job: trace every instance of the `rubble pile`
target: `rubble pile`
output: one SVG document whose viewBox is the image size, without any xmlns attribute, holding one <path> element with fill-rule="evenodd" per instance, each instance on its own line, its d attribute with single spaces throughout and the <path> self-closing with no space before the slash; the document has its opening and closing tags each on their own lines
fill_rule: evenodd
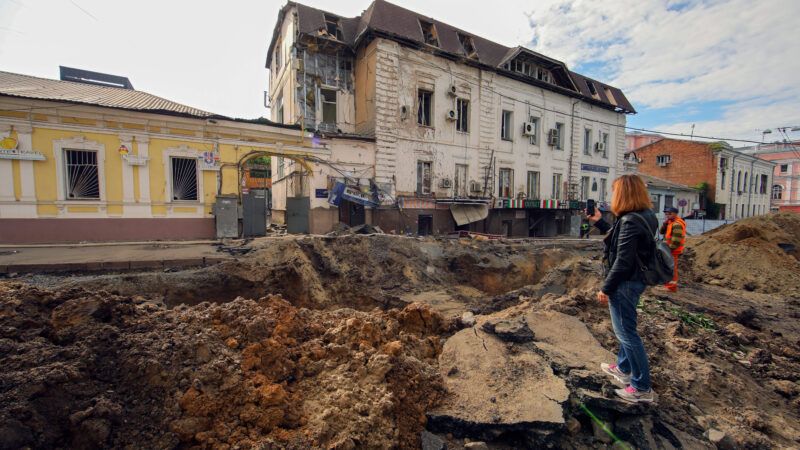
<svg viewBox="0 0 800 450">
<path fill-rule="evenodd" d="M 779 214 L 740 221 L 689 240 L 678 294 L 648 288 L 639 307 L 640 332 L 649 356 L 657 405 L 630 405 L 614 397 L 615 382 L 600 372 L 599 363 L 613 361 L 617 347 L 607 307 L 594 300 L 602 279 L 599 242 L 547 243 L 420 239 L 379 234 L 281 238 L 247 244 L 252 250 L 233 261 L 204 269 L 0 281 L 0 448 L 50 448 L 400 448 L 699 448 L 787 449 L 800 447 L 800 302 L 795 245 L 800 245 L 800 221 L 792 215 Z"/>
<path fill-rule="evenodd" d="M 294 448 L 416 447 L 427 409 L 438 401 L 442 386 L 435 366 L 440 347 L 438 335 L 446 331 L 447 322 L 425 305 L 413 304 L 402 310 L 361 312 L 345 309 L 323 312 L 298 308 L 274 295 L 255 301 L 240 298 L 222 305 L 207 304 L 171 309 L 135 298 L 73 290 L 54 292 L 17 284 L 0 284 L 0 405 L 0 448 L 99 448 L 135 446 L 142 448 L 200 447 L 205 448 L 247 448 L 261 445 Z"/>
<path fill-rule="evenodd" d="M 793 213 L 779 213 L 745 219 L 715 229 L 699 237 L 690 239 L 687 246 L 687 262 L 681 266 L 690 270 L 695 281 L 732 288 L 758 292 L 777 293 L 800 296 L 800 215 Z"/>
</svg>

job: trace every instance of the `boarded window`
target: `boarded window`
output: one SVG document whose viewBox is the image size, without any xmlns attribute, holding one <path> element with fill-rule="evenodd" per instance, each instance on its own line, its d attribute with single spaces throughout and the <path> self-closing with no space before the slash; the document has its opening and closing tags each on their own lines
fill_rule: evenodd
<svg viewBox="0 0 800 450">
<path fill-rule="evenodd" d="M 423 40 L 426 44 L 434 46 L 439 47 L 438 34 L 435 25 L 427 21 L 419 20 L 419 21 L 423 36 Z"/>
<path fill-rule="evenodd" d="M 512 111 L 503 110 L 501 118 L 501 139 L 511 141 L 512 139 L 513 115 Z"/>
<path fill-rule="evenodd" d="M 509 198 L 513 197 L 513 169 L 501 168 L 499 171 L 499 197 Z"/>
<path fill-rule="evenodd" d="M 67 192 L 66 198 L 78 200 L 81 199 L 99 199 L 100 197 L 97 152 L 93 151 L 75 150 L 66 149 L 65 152 L 65 161 Z"/>
<path fill-rule="evenodd" d="M 172 191 L 172 201 L 194 201 L 198 200 L 197 172 L 197 158 L 171 157 Z"/>
<path fill-rule="evenodd" d="M 467 172 L 468 166 L 461 164 L 455 164 L 454 190 L 455 196 L 460 197 L 467 197 Z"/>
<path fill-rule="evenodd" d="M 465 132 L 469 132 L 469 101 L 465 99 L 458 98 L 456 103 L 457 109 L 457 120 L 456 127 L 457 131 Z"/>
<path fill-rule="evenodd" d="M 417 168 L 417 195 L 427 195 L 431 193 L 432 177 L 432 166 L 431 162 L 422 161 L 418 161 Z"/>
<path fill-rule="evenodd" d="M 432 92 L 425 90 L 418 90 L 418 124 L 425 126 L 432 126 L 431 114 L 432 108 Z"/>
<path fill-rule="evenodd" d="M 337 94 L 336 90 L 330 89 L 320 89 L 322 105 L 322 122 L 328 124 L 336 124 L 337 120 Z"/>
<path fill-rule="evenodd" d="M 539 183 L 540 175 L 538 171 L 529 171 L 527 175 L 527 197 L 530 199 L 539 199 Z"/>
</svg>

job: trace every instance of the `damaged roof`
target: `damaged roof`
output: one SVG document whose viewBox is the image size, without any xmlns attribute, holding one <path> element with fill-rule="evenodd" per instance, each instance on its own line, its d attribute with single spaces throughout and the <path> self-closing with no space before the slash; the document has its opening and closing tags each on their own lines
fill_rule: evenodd
<svg viewBox="0 0 800 450">
<path fill-rule="evenodd" d="M 225 117 L 175 102 L 141 91 L 130 89 L 75 82 L 50 79 L 8 72 L 0 71 L 0 95 L 42 100 L 58 101 L 99 106 L 136 111 L 184 116 L 200 118 L 225 118 Z"/>
<path fill-rule="evenodd" d="M 636 111 L 621 90 L 571 71 L 562 62 L 522 47 L 508 47 L 383 0 L 374 0 L 360 16 L 352 18 L 344 18 L 332 13 L 290 1 L 281 9 L 267 56 L 267 68 L 270 65 L 276 40 L 280 33 L 280 29 L 287 12 L 293 7 L 297 9 L 298 33 L 320 38 L 320 30 L 326 29 L 325 15 L 338 18 L 343 37 L 342 43 L 352 48 L 356 48 L 363 38 L 371 34 L 379 35 L 409 45 L 427 47 L 437 52 L 460 58 L 466 57 L 458 34 L 471 37 L 476 53 L 468 60 L 490 69 L 516 77 L 515 73 L 502 69 L 503 64 L 520 53 L 524 53 L 558 69 L 572 82 L 561 86 L 553 85 L 559 93 L 566 90 L 587 100 L 627 113 L 635 113 Z M 426 44 L 420 21 L 428 22 L 435 26 L 439 45 L 435 47 Z M 587 82 L 592 82 L 596 89 L 596 94 L 592 94 Z M 526 80 L 538 85 L 547 84 L 536 80 Z"/>
</svg>

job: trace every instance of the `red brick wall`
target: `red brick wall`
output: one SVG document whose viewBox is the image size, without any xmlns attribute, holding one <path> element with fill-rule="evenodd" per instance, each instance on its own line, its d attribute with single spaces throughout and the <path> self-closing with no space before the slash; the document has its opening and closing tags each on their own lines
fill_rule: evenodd
<svg viewBox="0 0 800 450">
<path fill-rule="evenodd" d="M 716 188 L 716 178 L 717 166 L 712 150 L 704 143 L 668 139 L 664 139 L 636 150 L 636 154 L 641 160 L 637 168 L 640 172 L 673 182 L 693 187 L 702 182 L 709 183 L 709 199 L 713 201 Z M 671 162 L 665 167 L 658 166 L 656 162 L 659 155 L 671 155 Z"/>
</svg>

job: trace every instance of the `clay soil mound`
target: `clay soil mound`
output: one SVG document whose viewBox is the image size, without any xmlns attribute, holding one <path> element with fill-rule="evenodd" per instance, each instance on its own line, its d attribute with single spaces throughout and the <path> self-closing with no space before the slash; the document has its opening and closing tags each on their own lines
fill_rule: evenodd
<svg viewBox="0 0 800 450">
<path fill-rule="evenodd" d="M 270 296 L 255 300 L 238 299 L 224 304 L 202 304 L 171 309 L 141 299 L 75 289 L 54 292 L 16 283 L 0 283 L 0 448 L 122 448 L 135 443 L 137 448 L 417 448 L 427 409 L 439 399 L 442 387 L 435 364 L 442 347 L 437 336 L 448 328 L 440 315 L 418 303 L 399 310 L 360 312 L 348 309 L 316 311 L 295 307 L 278 297 Z"/>
<path fill-rule="evenodd" d="M 687 245 L 687 255 L 688 266 L 696 281 L 738 289 L 769 293 L 779 293 L 789 295 L 800 295 L 800 264 L 797 259 L 800 255 L 800 215 L 793 213 L 779 213 L 740 220 L 732 224 L 720 227 L 696 238 L 690 239 Z"/>
</svg>

